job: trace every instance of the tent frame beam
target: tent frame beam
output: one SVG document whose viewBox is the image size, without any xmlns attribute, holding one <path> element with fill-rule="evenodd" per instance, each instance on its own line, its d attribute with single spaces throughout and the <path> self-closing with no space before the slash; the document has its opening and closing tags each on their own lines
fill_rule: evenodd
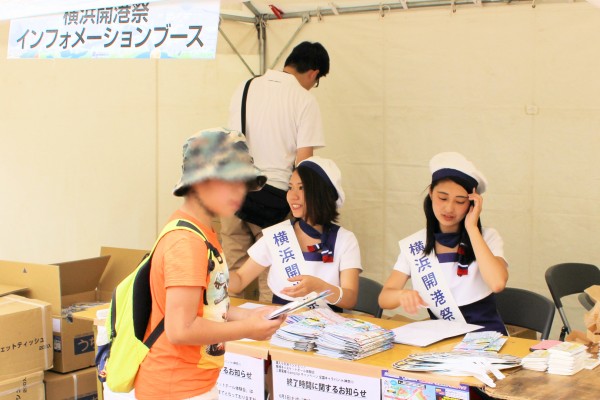
<svg viewBox="0 0 600 400">
<path fill-rule="evenodd" d="M 439 0 L 419 1 L 401 0 L 393 2 L 361 6 L 338 7 L 330 3 L 333 7 L 326 9 L 318 8 L 314 10 L 286 13 L 277 16 L 273 14 L 262 14 L 249 0 L 242 3 L 253 13 L 254 17 L 239 16 L 222 13 L 220 15 L 221 20 L 226 20 L 250 23 L 255 25 L 257 32 L 260 65 L 259 75 L 266 73 L 266 45 L 267 41 L 266 26 L 269 20 L 281 19 L 300 18 L 302 22 L 270 66 L 271 69 L 278 63 L 281 57 L 306 24 L 310 21 L 312 17 L 316 17 L 321 21 L 324 16 L 373 12 L 378 12 L 381 18 L 393 10 L 406 10 L 410 8 L 437 7 L 448 6 L 454 13 L 459 5 L 477 5 L 481 6 L 485 3 L 493 4 L 498 3 L 511 4 L 514 0 Z M 219 31 L 253 76 L 257 76 L 239 52 L 219 26 Z M 531 0 L 533 8 L 536 0 Z"/>
<path fill-rule="evenodd" d="M 267 39 L 266 30 L 267 20 L 270 19 L 268 14 L 260 14 L 259 12 L 249 0 L 242 3 L 254 14 L 254 18 L 223 14 L 220 15 L 221 20 L 229 20 L 254 24 L 257 32 L 257 36 L 259 51 L 260 68 L 259 75 L 266 73 L 266 47 Z M 293 18 L 301 18 L 301 23 L 280 52 L 276 57 L 270 68 L 273 68 L 279 61 L 282 55 L 298 35 L 306 23 L 310 22 L 310 13 L 303 13 Z M 258 76 L 252 69 L 219 25 L 219 32 L 223 37 L 252 75 L 252 76 Z"/>
</svg>

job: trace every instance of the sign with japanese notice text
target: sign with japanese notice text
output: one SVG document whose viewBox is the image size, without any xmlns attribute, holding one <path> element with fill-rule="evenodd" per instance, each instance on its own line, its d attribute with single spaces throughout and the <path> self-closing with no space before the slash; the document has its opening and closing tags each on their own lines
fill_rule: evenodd
<svg viewBox="0 0 600 400">
<path fill-rule="evenodd" d="M 265 396 L 264 367 L 265 360 L 226 351 L 225 355 L 224 366 L 221 371 L 217 382 L 220 400 L 234 400 L 238 399 L 253 400 L 264 400 Z"/>
<path fill-rule="evenodd" d="M 321 399 L 334 400 L 365 399 L 379 399 L 381 395 L 380 388 L 380 379 L 366 376 L 339 372 L 273 360 L 273 374 L 274 390 L 277 399 L 312 400 Z"/>
<path fill-rule="evenodd" d="M 117 6 L 111 6 L 93 9 L 69 11 L 59 14 L 11 20 L 9 33 L 8 58 L 50 59 L 67 58 L 143 58 L 211 59 L 215 57 L 218 32 L 220 1 L 216 0 L 204 0 L 199 2 L 183 0 L 179 1 L 148 2 Z"/>
</svg>

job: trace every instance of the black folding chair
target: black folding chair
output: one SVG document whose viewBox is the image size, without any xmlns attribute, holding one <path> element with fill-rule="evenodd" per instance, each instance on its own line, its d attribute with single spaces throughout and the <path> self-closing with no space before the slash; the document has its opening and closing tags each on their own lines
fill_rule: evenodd
<svg viewBox="0 0 600 400">
<path fill-rule="evenodd" d="M 379 305 L 378 298 L 380 293 L 383 288 L 383 285 L 371 279 L 361 276 L 359 278 L 359 285 L 357 302 L 353 310 L 363 312 L 372 315 L 377 318 L 381 317 L 383 311 Z"/>
<path fill-rule="evenodd" d="M 502 292 L 496 294 L 497 309 L 504 323 L 533 330 L 541 334 L 541 339 L 548 339 L 550 333 L 555 312 L 555 305 L 551 300 L 540 294 L 524 289 L 506 287 Z"/>
<path fill-rule="evenodd" d="M 594 265 L 581 263 L 561 263 L 548 268 L 545 274 L 545 279 L 552 297 L 563 323 L 560 335 L 560 340 L 564 340 L 566 334 L 571 332 L 571 328 L 564 310 L 561 298 L 570 295 L 583 293 L 585 289 L 591 286 L 600 284 L 600 269 Z"/>
</svg>

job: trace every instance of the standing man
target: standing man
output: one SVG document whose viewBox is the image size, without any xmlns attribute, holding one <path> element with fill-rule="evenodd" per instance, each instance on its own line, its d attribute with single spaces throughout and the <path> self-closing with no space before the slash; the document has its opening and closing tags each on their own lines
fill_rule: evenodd
<svg viewBox="0 0 600 400">
<path fill-rule="evenodd" d="M 269 70 L 263 75 L 241 84 L 232 98 L 229 116 L 229 128 L 242 131 L 246 136 L 248 145 L 256 166 L 268 176 L 268 183 L 261 191 L 249 196 L 236 216 L 221 219 L 221 231 L 223 247 L 231 270 L 237 269 L 248 259 L 247 250 L 262 234 L 262 228 L 281 222 L 289 215 L 289 208 L 286 199 L 286 193 L 292 170 L 299 162 L 313 155 L 313 149 L 325 146 L 320 110 L 316 98 L 308 91 L 319 86 L 320 79 L 329 73 L 329 57 L 327 51 L 320 43 L 303 42 L 296 46 L 286 60 L 283 71 Z M 261 301 L 271 302 L 272 294 L 267 284 L 268 269 L 258 278 Z M 245 298 L 257 298 L 248 288 L 244 294 Z M 241 126 L 245 96 L 245 127 Z"/>
</svg>

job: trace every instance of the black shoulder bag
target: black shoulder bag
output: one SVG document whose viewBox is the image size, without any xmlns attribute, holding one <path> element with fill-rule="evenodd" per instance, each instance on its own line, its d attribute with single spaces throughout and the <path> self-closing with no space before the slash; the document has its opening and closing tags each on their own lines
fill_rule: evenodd
<svg viewBox="0 0 600 400">
<path fill-rule="evenodd" d="M 267 184 L 260 191 L 250 192 L 248 193 L 242 206 L 236 214 L 240 219 L 264 228 L 283 221 L 289 215 L 290 209 L 286 197 L 286 191 Z M 247 96 L 250 84 L 254 77 L 246 82 L 243 93 L 241 108 L 241 128 L 244 135 L 246 130 L 246 108 Z"/>
</svg>

